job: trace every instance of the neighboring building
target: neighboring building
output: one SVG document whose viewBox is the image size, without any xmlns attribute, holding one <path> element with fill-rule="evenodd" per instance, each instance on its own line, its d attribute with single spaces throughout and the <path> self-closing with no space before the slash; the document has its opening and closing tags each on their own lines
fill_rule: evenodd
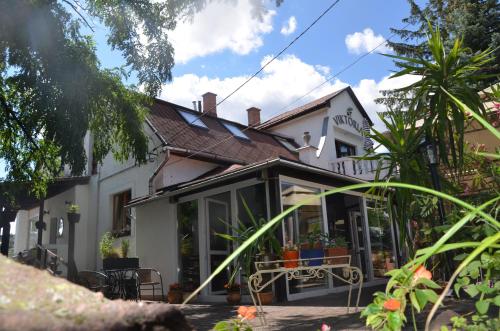
<svg viewBox="0 0 500 331">
<path fill-rule="evenodd" d="M 165 286 L 178 281 L 186 285 L 197 286 L 231 252 L 228 244 L 214 233 L 230 231 L 224 220 L 236 226 L 238 221 L 249 222 L 243 206 L 245 200 L 255 216 L 268 219 L 297 202 L 325 190 L 373 179 L 376 165 L 348 158 L 361 155 L 372 146 L 364 134 L 372 123 L 351 89 L 348 87 L 260 124 L 260 109 L 253 107 L 248 109 L 249 126 L 218 118 L 215 93 L 207 93 L 202 97 L 205 113 L 156 99 L 144 128 L 149 138 L 150 163 L 137 167 L 133 159 L 121 165 L 108 156 L 100 167 L 95 165 L 89 152 L 87 174 L 63 193 L 53 194 L 45 202 L 43 215 L 48 228 L 43 234 L 43 244 L 55 250 L 64 258 L 67 251 L 67 231 L 57 232 L 58 224 L 65 224 L 66 202 L 80 205 L 82 217 L 76 228 L 76 261 L 78 269 L 99 270 L 102 265 L 98 250 L 99 239 L 107 230 L 131 241 L 131 256 L 139 257 L 141 266 L 156 268 L 163 274 Z M 354 263 L 361 268 L 368 284 L 378 284 L 384 272 L 394 266 L 396 252 L 395 235 L 386 215 L 358 191 L 313 200 L 285 219 L 278 235 L 283 242 L 298 243 L 301 237 L 316 229 L 336 237 L 344 236 L 349 245 Z M 328 278 L 305 282 L 291 281 L 276 289 L 276 296 L 290 300 L 341 290 L 333 280 Z M 36 240 L 35 224 L 40 213 L 35 208 L 18 212 L 15 251 L 19 252 L 33 245 Z M 222 274 L 201 295 L 202 300 L 221 300 L 227 275 Z M 87 151 L 93 150 L 90 135 L 85 141 Z"/>
</svg>

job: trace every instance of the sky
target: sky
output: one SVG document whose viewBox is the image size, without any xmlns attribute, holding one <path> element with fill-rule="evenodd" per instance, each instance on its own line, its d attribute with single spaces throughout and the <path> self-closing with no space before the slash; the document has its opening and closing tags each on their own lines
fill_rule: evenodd
<svg viewBox="0 0 500 331">
<path fill-rule="evenodd" d="M 374 99 L 380 96 L 380 90 L 404 86 L 415 81 L 412 77 L 389 79 L 393 67 L 392 60 L 377 53 L 369 55 L 328 83 L 304 97 L 304 95 L 390 36 L 390 27 L 403 27 L 401 20 L 409 14 L 409 4 L 403 0 L 342 0 L 281 56 L 243 88 L 218 107 L 219 116 L 246 124 L 246 109 L 254 106 L 262 109 L 261 116 L 263 120 L 350 85 L 374 122 L 377 129 L 384 129 L 375 112 L 384 111 L 384 106 L 374 104 Z M 217 94 L 220 101 L 287 45 L 332 4 L 334 0 L 286 0 L 277 8 L 274 1 L 265 2 L 265 7 L 256 7 L 260 0 L 213 0 L 190 20 L 180 22 L 169 37 L 174 47 L 176 64 L 173 69 L 173 80 L 163 86 L 160 98 L 191 108 L 193 100 L 201 100 L 201 95 L 209 91 Z M 107 32 L 103 26 L 97 26 L 93 36 L 97 45 L 97 53 L 103 67 L 110 68 L 124 65 L 124 60 L 120 53 L 110 49 L 106 42 Z M 376 51 L 391 54 L 391 49 L 383 46 Z M 0 159 L 0 178 L 5 176 L 4 165 Z M 134 76 L 126 83 L 135 84 Z M 260 15 L 255 15 L 257 8 Z"/>
</svg>

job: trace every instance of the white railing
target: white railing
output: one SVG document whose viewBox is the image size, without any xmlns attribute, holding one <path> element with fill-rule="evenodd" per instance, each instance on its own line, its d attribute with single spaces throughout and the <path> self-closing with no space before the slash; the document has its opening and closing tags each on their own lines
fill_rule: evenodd
<svg viewBox="0 0 500 331">
<path fill-rule="evenodd" d="M 365 180 L 370 181 L 374 180 L 379 166 L 380 161 L 372 160 L 362 160 L 356 159 L 349 157 L 343 157 L 335 160 L 331 162 L 333 172 Z M 387 172 L 382 164 L 379 179 L 383 179 Z"/>
</svg>

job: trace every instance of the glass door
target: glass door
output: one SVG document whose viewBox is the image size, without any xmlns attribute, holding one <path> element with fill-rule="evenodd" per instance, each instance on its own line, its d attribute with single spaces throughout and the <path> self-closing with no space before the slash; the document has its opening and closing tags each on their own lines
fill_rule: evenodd
<svg viewBox="0 0 500 331">
<path fill-rule="evenodd" d="M 229 234 L 230 210 L 230 198 L 229 193 L 224 193 L 206 199 L 206 206 L 208 225 L 209 238 L 208 243 L 208 268 L 209 274 L 213 273 L 218 266 L 225 260 L 229 254 L 229 242 L 225 239 L 217 235 L 217 233 Z M 228 281 L 229 277 L 228 272 L 222 272 L 213 279 L 209 287 L 209 294 L 225 294 L 225 290 L 224 286 Z"/>
<path fill-rule="evenodd" d="M 366 249 L 365 230 L 364 223 L 362 213 L 358 211 L 349 211 L 349 219 L 351 232 L 352 244 L 352 264 L 353 264 L 361 269 L 366 280 L 367 276 Z"/>
</svg>

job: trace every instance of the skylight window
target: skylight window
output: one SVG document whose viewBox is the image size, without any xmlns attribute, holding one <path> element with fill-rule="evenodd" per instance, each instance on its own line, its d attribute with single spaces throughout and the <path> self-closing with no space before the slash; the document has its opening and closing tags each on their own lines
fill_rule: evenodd
<svg viewBox="0 0 500 331">
<path fill-rule="evenodd" d="M 178 111 L 184 119 L 188 124 L 193 125 L 199 127 L 208 129 L 204 122 L 196 115 L 186 111 L 178 110 Z"/>
<path fill-rule="evenodd" d="M 226 128 L 228 130 L 235 136 L 241 138 L 250 140 L 249 139 L 249 138 L 240 128 L 235 125 L 231 123 L 226 122 L 222 122 L 223 124 Z"/>
</svg>

